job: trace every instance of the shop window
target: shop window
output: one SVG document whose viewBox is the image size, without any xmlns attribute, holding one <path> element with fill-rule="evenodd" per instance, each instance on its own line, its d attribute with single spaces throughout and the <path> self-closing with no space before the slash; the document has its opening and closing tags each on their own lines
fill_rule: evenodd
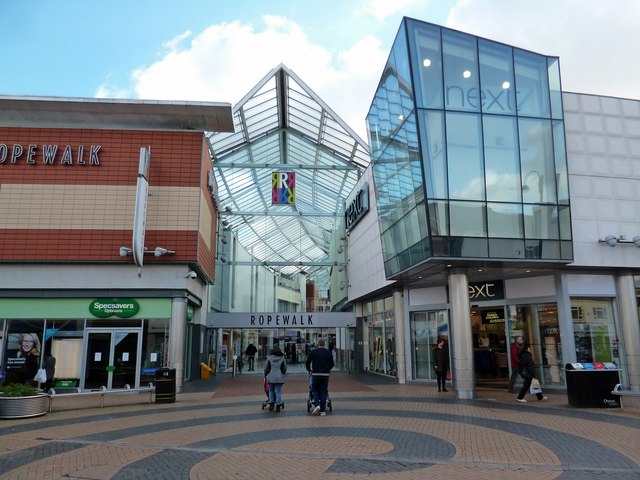
<svg viewBox="0 0 640 480">
<path fill-rule="evenodd" d="M 412 376 L 415 379 L 435 379 L 435 373 L 433 367 L 433 349 L 435 348 L 438 338 L 444 338 L 448 347 L 449 329 L 447 310 L 441 310 L 439 311 L 417 312 L 412 312 L 410 321 Z"/>
<path fill-rule="evenodd" d="M 613 315 L 613 311 L 610 299 L 578 299 L 574 298 L 571 300 L 573 323 L 573 328 L 577 362 L 584 362 L 588 363 L 597 362 L 612 362 L 620 365 L 619 339 L 617 326 Z"/>
</svg>

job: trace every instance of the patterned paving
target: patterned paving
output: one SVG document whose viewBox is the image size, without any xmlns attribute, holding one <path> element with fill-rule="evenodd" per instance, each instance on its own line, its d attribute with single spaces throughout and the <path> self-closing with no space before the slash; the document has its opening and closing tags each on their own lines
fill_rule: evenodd
<svg viewBox="0 0 640 480">
<path fill-rule="evenodd" d="M 608 480 L 640 480 L 640 411 L 636 409 L 578 409 L 568 406 L 565 393 L 549 393 L 549 402 L 516 403 L 513 395 L 501 390 L 479 390 L 477 400 L 456 400 L 454 392 L 440 393 L 432 385 L 402 385 L 374 376 L 355 376 L 334 374 L 330 386 L 334 412 L 322 417 L 306 414 L 307 376 L 290 376 L 283 393 L 287 406 L 280 414 L 260 409 L 264 394 L 261 376 L 221 377 L 188 385 L 175 404 L 147 404 L 143 398 L 138 404 L 98 408 L 66 409 L 60 404 L 54 412 L 38 418 L 0 421 L 0 479 L 355 479 L 359 478 L 402 479 L 511 479 L 517 476 L 567 480 L 599 479 Z"/>
</svg>

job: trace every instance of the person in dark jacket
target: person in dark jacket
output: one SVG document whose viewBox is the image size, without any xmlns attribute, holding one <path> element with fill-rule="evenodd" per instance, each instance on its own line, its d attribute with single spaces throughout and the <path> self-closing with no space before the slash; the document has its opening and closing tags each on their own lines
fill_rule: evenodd
<svg viewBox="0 0 640 480">
<path fill-rule="evenodd" d="M 257 350 L 256 346 L 252 343 L 250 343 L 247 347 L 245 351 L 246 356 L 247 354 L 248 366 L 248 371 L 254 371 L 255 361 L 255 356 L 257 352 Z"/>
<path fill-rule="evenodd" d="M 56 363 L 56 359 L 49 351 L 45 355 L 44 368 L 46 372 L 47 377 L 47 381 L 45 382 L 44 389 L 45 392 L 48 392 L 50 388 L 52 388 L 54 384 L 54 380 Z"/>
<path fill-rule="evenodd" d="M 437 379 L 438 388 L 438 392 L 447 392 L 446 385 L 446 378 L 449 366 L 449 362 L 447 349 L 445 347 L 445 340 L 441 338 L 437 341 L 436 347 L 433 350 L 433 355 L 434 367 Z"/>
<path fill-rule="evenodd" d="M 283 354 L 279 346 L 274 345 L 270 354 L 267 358 L 267 363 L 264 370 L 264 374 L 269 386 L 269 411 L 273 411 L 275 405 L 276 412 L 280 412 L 281 408 L 281 395 L 282 387 L 285 382 L 285 376 L 287 369 L 287 365 Z"/>
<path fill-rule="evenodd" d="M 520 369 L 521 375 L 524 379 L 524 383 L 517 397 L 517 401 L 524 403 L 528 402 L 524 397 L 529 390 L 533 379 L 536 373 L 533 357 L 530 351 L 530 347 L 528 343 L 524 342 L 522 348 L 519 359 L 520 363 Z M 546 400 L 548 398 L 541 393 L 535 393 L 538 401 Z"/>
<path fill-rule="evenodd" d="M 334 366 L 334 362 L 332 353 L 324 347 L 325 343 L 323 339 L 318 339 L 316 348 L 311 351 L 306 361 L 306 370 L 312 374 L 312 379 L 311 386 L 313 394 L 313 399 L 314 407 L 311 413 L 315 415 L 319 413 L 322 416 L 326 415 L 326 410 L 327 396 L 330 372 Z"/>
<path fill-rule="evenodd" d="M 508 391 L 515 394 L 515 385 L 517 381 L 519 375 L 520 369 L 520 354 L 522 351 L 522 346 L 524 341 L 522 336 L 517 336 L 515 340 L 511 345 L 510 350 L 511 364 L 512 372 L 509 381 L 508 387 Z"/>
</svg>

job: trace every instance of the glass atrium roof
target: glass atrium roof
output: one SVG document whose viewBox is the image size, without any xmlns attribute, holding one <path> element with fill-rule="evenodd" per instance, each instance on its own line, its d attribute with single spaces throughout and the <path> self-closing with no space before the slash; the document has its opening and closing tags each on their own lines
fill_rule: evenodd
<svg viewBox="0 0 640 480">
<path fill-rule="evenodd" d="M 329 253 L 330 240 L 337 224 L 341 224 L 345 201 L 369 162 L 369 147 L 296 75 L 284 65 L 280 65 L 263 78 L 233 109 L 235 133 L 208 133 L 221 217 L 244 248 L 260 263 L 288 276 L 305 270 L 323 291 L 328 288 L 331 259 Z M 292 206 L 272 205 L 271 172 L 296 172 L 296 203 Z"/>
</svg>

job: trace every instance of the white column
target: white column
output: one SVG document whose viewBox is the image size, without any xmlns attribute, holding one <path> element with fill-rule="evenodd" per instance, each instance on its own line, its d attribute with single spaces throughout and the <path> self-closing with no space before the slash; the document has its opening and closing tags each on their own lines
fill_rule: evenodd
<svg viewBox="0 0 640 480">
<path fill-rule="evenodd" d="M 633 275 L 629 273 L 621 273 L 616 276 L 616 287 L 620 318 L 620 324 L 626 364 L 629 381 L 629 388 L 636 391 L 640 391 L 640 325 L 638 316 L 636 296 Z"/>
<path fill-rule="evenodd" d="M 405 340 L 404 319 L 404 310 L 403 293 L 400 289 L 393 292 L 394 315 L 395 333 L 395 344 L 396 356 L 395 360 L 396 364 L 396 373 L 400 384 L 405 384 L 406 382 Z"/>
<path fill-rule="evenodd" d="M 558 319 L 561 341 L 561 351 L 563 364 L 562 367 L 567 363 L 576 363 L 576 352 L 575 341 L 571 308 L 571 303 L 568 286 L 567 275 L 558 272 L 555 277 L 555 281 L 557 304 Z"/>
<path fill-rule="evenodd" d="M 169 335 L 168 361 L 169 368 L 176 368 L 176 393 L 182 392 L 184 380 L 184 365 L 187 318 L 187 299 L 183 297 L 177 297 L 172 299 L 172 315 L 170 324 Z"/>
<path fill-rule="evenodd" d="M 458 399 L 476 399 L 475 378 L 472 335 L 469 299 L 468 280 L 466 272 L 462 269 L 455 269 L 450 272 L 448 279 L 451 308 L 451 317 L 450 321 L 452 338 L 451 344 L 453 361 L 452 375 Z"/>
</svg>

